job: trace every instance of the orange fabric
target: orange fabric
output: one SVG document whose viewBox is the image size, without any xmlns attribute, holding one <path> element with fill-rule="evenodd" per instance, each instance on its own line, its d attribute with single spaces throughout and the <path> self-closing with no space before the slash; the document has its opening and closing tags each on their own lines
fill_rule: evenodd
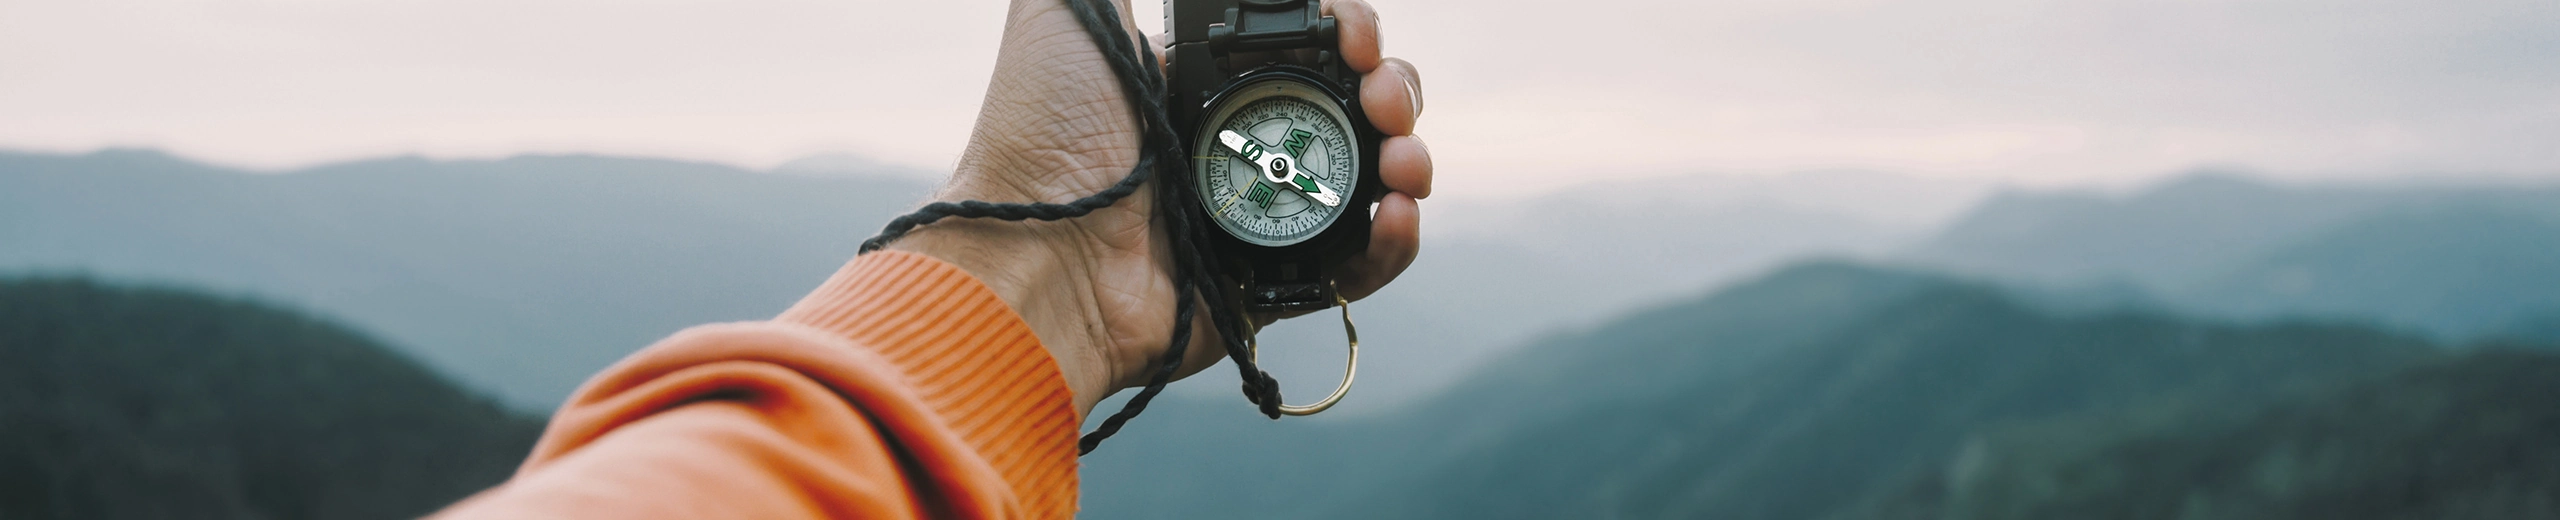
<svg viewBox="0 0 2560 520">
<path fill-rule="evenodd" d="M 878 251 L 852 260 L 823 286 L 773 321 L 708 325 L 682 331 L 617 363 L 588 381 L 555 415 L 534 451 L 512 480 L 438 513 L 443 518 L 1066 518 L 1075 512 L 1077 416 L 1062 375 L 1030 330 L 998 297 L 958 268 L 921 255 Z"/>
</svg>

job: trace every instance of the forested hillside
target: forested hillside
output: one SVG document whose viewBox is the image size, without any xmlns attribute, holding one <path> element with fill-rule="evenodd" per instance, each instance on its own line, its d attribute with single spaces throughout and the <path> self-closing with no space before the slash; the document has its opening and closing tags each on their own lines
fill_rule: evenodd
<svg viewBox="0 0 2560 520">
<path fill-rule="evenodd" d="M 1753 342 L 1730 333 L 1747 321 L 1712 314 L 1656 315 L 1602 327 L 1589 334 L 1545 344 L 1538 351 L 1610 357 L 1615 363 L 1574 365 L 1549 361 L 1514 369 L 1544 375 L 1539 384 L 1499 379 L 1441 413 L 1454 414 L 1489 403 L 1520 403 L 1536 394 L 1576 398 L 1484 434 L 1337 512 L 1393 517 L 1472 518 L 1544 518 L 1565 517 L 1783 519 L 1823 517 L 1889 488 L 1908 475 L 1935 467 L 1969 436 L 2007 422 L 2134 407 L 2181 395 L 2208 395 L 2225 403 L 2265 399 L 2295 386 L 2379 373 L 2435 353 L 2423 340 L 2358 327 L 2313 325 L 2225 326 L 2142 313 L 2060 316 L 2038 311 L 1988 287 L 1945 281 L 1902 291 L 1849 291 L 1879 296 L 1862 311 L 1834 318 L 1766 316 L 1749 326 L 1797 332 Z M 1843 266 L 1818 266 L 1778 275 L 1780 280 L 1851 276 Z"/>
<path fill-rule="evenodd" d="M 2522 520 L 2560 518 L 2560 415 L 2560 356 L 2535 352 L 2490 351 L 2293 397 L 2259 411 L 2207 402 L 2019 428 L 1973 442 L 1941 472 L 1928 474 L 1890 502 L 1857 518 L 1960 519 L 2135 518 L 2230 519 L 2343 519 Z"/>
<path fill-rule="evenodd" d="M 0 280 L 0 519 L 190 518 L 215 519 L 385 519 L 417 517 L 506 478 L 529 450 L 542 424 L 465 390 L 361 334 L 324 321 L 259 304 L 167 290 L 108 286 L 77 279 Z"/>
</svg>

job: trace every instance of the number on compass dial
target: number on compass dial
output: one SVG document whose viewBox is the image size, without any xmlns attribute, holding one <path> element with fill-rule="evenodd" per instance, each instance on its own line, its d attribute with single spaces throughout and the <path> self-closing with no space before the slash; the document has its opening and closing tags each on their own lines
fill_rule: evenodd
<svg viewBox="0 0 2560 520">
<path fill-rule="evenodd" d="M 1337 104 L 1311 86 L 1288 80 L 1268 80 L 1238 88 L 1209 113 L 1206 127 L 1193 147 L 1202 201 L 1214 221 L 1231 234 L 1249 243 L 1267 246 L 1283 246 L 1302 242 L 1322 232 L 1353 204 L 1347 204 L 1360 164 L 1347 116 Z"/>
</svg>

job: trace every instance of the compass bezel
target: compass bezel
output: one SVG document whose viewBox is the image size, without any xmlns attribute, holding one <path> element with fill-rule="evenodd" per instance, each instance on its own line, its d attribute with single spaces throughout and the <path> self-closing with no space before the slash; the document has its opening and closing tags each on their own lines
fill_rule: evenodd
<svg viewBox="0 0 2560 520">
<path fill-rule="evenodd" d="M 1367 119 L 1357 100 L 1357 77 L 1336 82 L 1314 69 L 1277 63 L 1230 76 L 1220 90 L 1195 107 L 1185 107 L 1196 111 L 1187 136 L 1200 136 L 1219 127 L 1207 119 L 1217 109 L 1249 88 L 1270 81 L 1291 81 L 1325 97 L 1308 101 L 1337 106 L 1349 121 L 1348 136 L 1354 141 L 1356 173 L 1350 192 L 1335 218 L 1312 237 L 1289 245 L 1260 245 L 1234 234 L 1221 223 L 1212 223 L 1219 229 L 1217 245 L 1231 254 L 1225 256 L 1252 264 L 1252 271 L 1276 278 L 1297 278 L 1291 274 L 1303 270 L 1309 273 L 1340 264 L 1367 248 L 1375 203 L 1384 192 L 1378 177 L 1378 147 L 1384 138 Z M 1202 171 L 1191 171 L 1195 191 L 1204 191 Z M 1212 208 L 1199 208 L 1203 217 L 1213 219 Z M 1190 150 L 1196 155 L 1205 155 L 1203 150 Z M 1196 207 L 1204 204 L 1184 202 Z"/>
<path fill-rule="evenodd" d="M 1193 173 L 1199 201 L 1213 222 L 1241 240 L 1268 247 L 1279 247 L 1313 239 L 1353 208 L 1348 205 L 1327 206 L 1311 199 L 1304 200 L 1317 214 L 1315 224 L 1287 234 L 1266 234 L 1248 222 L 1256 218 L 1238 204 L 1252 203 L 1234 199 L 1260 179 L 1273 179 L 1269 171 L 1247 171 L 1242 186 L 1235 186 L 1236 172 L 1212 173 L 1217 168 L 1239 158 L 1217 142 L 1223 132 L 1237 129 L 1236 119 L 1252 112 L 1256 105 L 1279 99 L 1311 106 L 1322 122 L 1305 123 L 1335 126 L 1329 137 L 1318 135 L 1318 139 L 1339 144 L 1321 146 L 1328 151 L 1324 174 L 1313 180 L 1347 193 L 1358 183 L 1358 170 L 1367 159 L 1359 155 L 1359 138 L 1346 111 L 1309 83 L 1284 79 L 1268 79 L 1239 85 L 1208 109 L 1201 131 L 1194 134 Z M 1295 215 L 1279 219 L 1288 225 L 1304 225 Z M 1232 189 L 1225 191 L 1211 189 L 1218 184 L 1229 184 Z M 1345 170 L 1334 170 L 1335 164 L 1351 166 Z M 1255 199 L 1268 207 L 1270 199 Z M 1310 161 L 1299 166 L 1318 164 Z M 1305 157 L 1288 157 L 1291 161 Z"/>
</svg>

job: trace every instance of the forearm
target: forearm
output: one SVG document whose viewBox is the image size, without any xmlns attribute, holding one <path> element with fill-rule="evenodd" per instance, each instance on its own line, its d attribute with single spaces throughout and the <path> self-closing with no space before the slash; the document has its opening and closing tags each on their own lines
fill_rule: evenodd
<svg viewBox="0 0 2560 520">
<path fill-rule="evenodd" d="M 784 315 L 771 322 L 712 325 L 687 330 L 627 358 L 592 379 L 560 410 L 516 478 L 442 514 L 447 517 L 773 518 L 1066 517 L 1074 511 L 1075 433 L 1080 419 L 1063 378 L 1030 330 L 994 293 L 959 268 L 921 256 L 891 251 L 858 258 Z"/>
</svg>

